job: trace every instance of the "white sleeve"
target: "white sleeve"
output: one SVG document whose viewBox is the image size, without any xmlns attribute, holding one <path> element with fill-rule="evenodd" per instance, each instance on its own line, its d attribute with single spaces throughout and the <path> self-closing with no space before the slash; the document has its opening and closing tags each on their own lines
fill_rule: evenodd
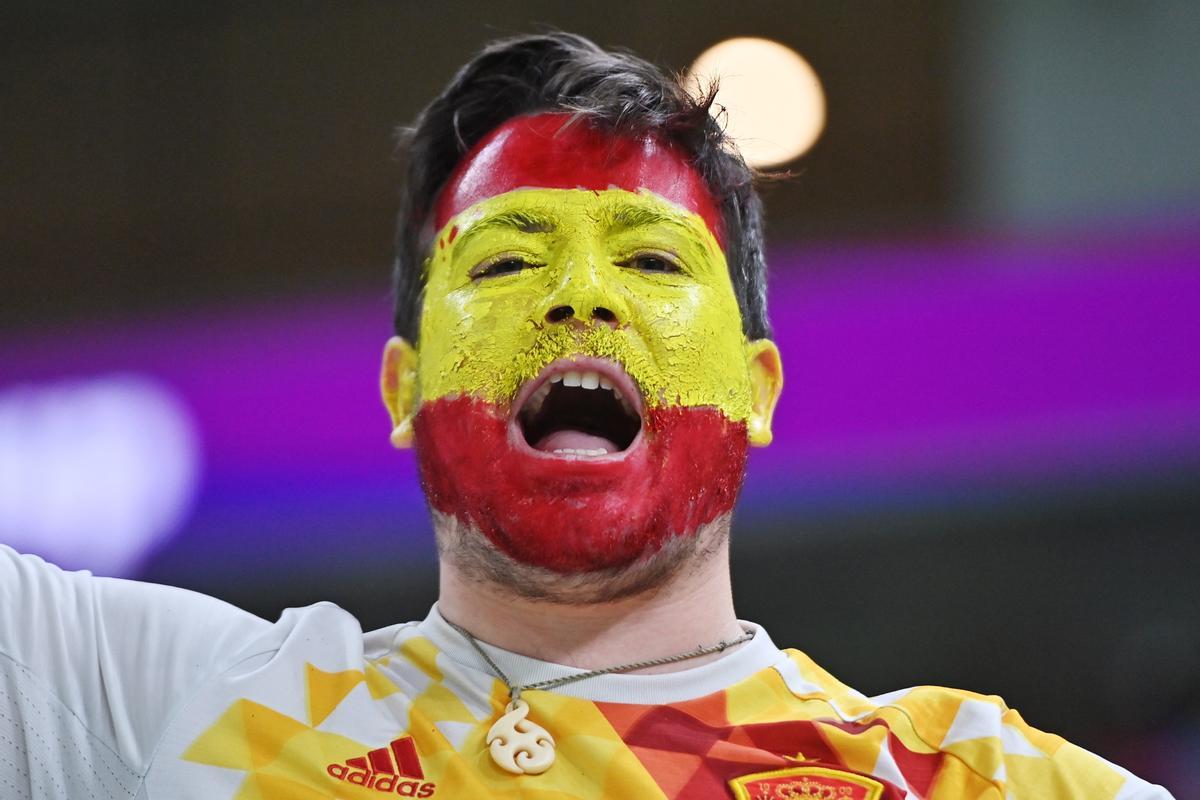
<svg viewBox="0 0 1200 800">
<path fill-rule="evenodd" d="M 85 572 L 67 572 L 0 544 L 0 796 L 72 796 L 63 772 L 93 771 L 111 783 L 113 796 L 126 795 L 129 782 L 139 783 L 168 722 L 199 684 L 235 662 L 260 635 L 270 630 L 270 623 L 218 600 L 181 589 L 92 576 Z"/>
</svg>

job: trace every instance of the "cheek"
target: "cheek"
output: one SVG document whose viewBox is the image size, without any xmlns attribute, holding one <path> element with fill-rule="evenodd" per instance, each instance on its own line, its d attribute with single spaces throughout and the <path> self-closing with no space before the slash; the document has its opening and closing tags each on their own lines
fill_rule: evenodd
<svg viewBox="0 0 1200 800">
<path fill-rule="evenodd" d="M 540 306 L 543 290 L 534 279 L 500 286 L 471 286 L 453 290 L 426 305 L 423 316 L 419 371 L 422 397 L 430 400 L 452 394 L 473 395 L 495 400 L 511 397 L 524 379 L 530 378 L 543 363 L 537 359 L 534 344 L 540 332 L 532 316 Z"/>
<path fill-rule="evenodd" d="M 713 406 L 720 408 L 733 420 L 746 420 L 749 412 L 749 383 L 746 368 L 740 312 L 719 294 L 704 288 L 697 288 L 668 299 L 642 305 L 642 336 L 651 353 L 657 384 L 668 387 L 662 398 L 668 405 Z"/>
<path fill-rule="evenodd" d="M 635 300 L 642 334 L 650 341 L 657 341 L 662 349 L 679 352 L 706 350 L 724 340 L 740 340 L 741 322 L 740 313 L 736 305 L 726 301 L 722 294 L 704 286 L 677 287 L 667 294 L 661 291 L 647 292 Z"/>
<path fill-rule="evenodd" d="M 453 312 L 456 316 L 448 319 L 447 323 L 456 326 L 454 362 L 461 367 L 468 362 L 474 362 L 490 371 L 495 371 L 500 364 L 511 364 L 515 355 L 528 351 L 539 332 L 533 316 L 541 304 L 542 292 L 532 281 L 524 280 L 520 284 L 474 291 L 469 297 L 460 297 Z"/>
</svg>

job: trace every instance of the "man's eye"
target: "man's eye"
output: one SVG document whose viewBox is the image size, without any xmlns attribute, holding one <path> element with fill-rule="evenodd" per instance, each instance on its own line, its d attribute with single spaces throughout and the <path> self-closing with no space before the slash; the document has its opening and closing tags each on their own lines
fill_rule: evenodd
<svg viewBox="0 0 1200 800">
<path fill-rule="evenodd" d="M 521 258 L 512 256 L 506 256 L 483 262 L 471 270 L 470 277 L 475 278 L 497 276 L 518 272 L 533 265 Z"/>
<path fill-rule="evenodd" d="M 664 273 L 677 273 L 683 270 L 674 259 L 664 254 L 656 253 L 643 253 L 626 260 L 619 265 L 645 272 Z"/>
</svg>

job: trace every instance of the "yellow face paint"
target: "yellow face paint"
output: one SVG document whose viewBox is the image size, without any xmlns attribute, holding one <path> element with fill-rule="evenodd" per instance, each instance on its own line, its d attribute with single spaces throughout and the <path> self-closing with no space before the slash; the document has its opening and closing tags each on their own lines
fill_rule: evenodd
<svg viewBox="0 0 1200 800">
<path fill-rule="evenodd" d="M 647 191 L 546 189 L 518 189 L 481 201 L 450 220 L 439 234 L 428 262 L 417 368 L 418 393 L 422 401 L 466 395 L 501 404 L 511 403 L 521 386 L 552 360 L 580 355 L 610 358 L 622 364 L 641 389 L 647 406 L 703 406 L 719 408 L 731 421 L 744 422 L 751 416 L 753 400 L 748 360 L 757 345 L 746 341 L 724 254 L 702 218 Z M 548 313 L 569 306 L 579 324 L 551 323 Z"/>
</svg>

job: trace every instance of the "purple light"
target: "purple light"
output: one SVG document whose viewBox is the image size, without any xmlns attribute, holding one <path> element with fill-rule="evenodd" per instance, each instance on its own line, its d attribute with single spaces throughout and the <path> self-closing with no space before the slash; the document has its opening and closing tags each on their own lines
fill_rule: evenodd
<svg viewBox="0 0 1200 800">
<path fill-rule="evenodd" d="M 1069 481 L 1195 461 L 1200 449 L 1200 278 L 1200 232 L 1017 243 L 986 241 L 811 249 L 775 255 L 772 291 L 773 318 L 784 361 L 786 386 L 778 413 L 775 445 L 754 453 L 749 491 L 773 508 L 844 501 L 848 491 L 857 497 L 1030 480 Z M 377 507 L 402 530 L 427 530 L 412 457 L 392 451 L 387 441 L 389 423 L 378 398 L 378 359 L 389 332 L 389 303 L 380 297 L 230 311 L 60 332 L 38 340 L 0 342 L 0 385 L 120 372 L 148 375 L 184 401 L 198 429 L 207 468 L 196 514 L 223 519 L 286 519 L 326 502 L 341 509 Z"/>
<path fill-rule="evenodd" d="M 108 375 L 84 381 L 62 381 L 47 385 L 11 387 L 0 392 L 0 541 L 26 551 L 36 552 L 67 568 L 86 568 L 104 574 L 125 574 L 153 544 L 177 530 L 187 517 L 196 494 L 200 459 L 193 422 L 179 398 L 155 381 L 132 375 Z"/>
<path fill-rule="evenodd" d="M 777 424 L 778 449 L 771 447 L 756 460 L 763 468 L 789 466 L 824 483 L 837 478 L 900 481 L 929 477 L 952 481 L 1018 474 L 1041 475 L 1064 470 L 1126 468 L 1133 462 L 1188 457 L 1200 442 L 1200 314 L 1199 236 L 1192 235 L 1140 240 L 980 246 L 957 244 L 907 248 L 883 247 L 798 253 L 773 287 L 774 314 L 787 380 Z"/>
</svg>

